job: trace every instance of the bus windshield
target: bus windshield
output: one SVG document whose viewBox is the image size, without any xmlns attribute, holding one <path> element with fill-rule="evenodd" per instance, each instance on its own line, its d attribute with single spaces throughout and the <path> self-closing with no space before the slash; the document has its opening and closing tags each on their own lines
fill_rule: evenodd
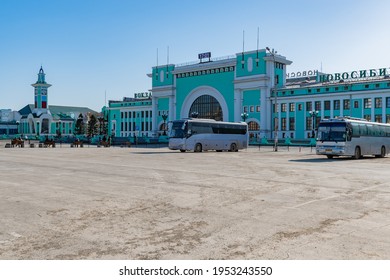
<svg viewBox="0 0 390 280">
<path fill-rule="evenodd" d="M 180 120 L 176 121 L 173 121 L 170 126 L 169 131 L 169 138 L 185 138 L 187 134 L 187 128 L 186 124 L 184 120 Z"/>
<path fill-rule="evenodd" d="M 319 127 L 318 128 L 318 140 L 321 141 L 326 141 L 345 142 L 346 140 L 346 124 L 344 123 L 320 123 Z"/>
</svg>

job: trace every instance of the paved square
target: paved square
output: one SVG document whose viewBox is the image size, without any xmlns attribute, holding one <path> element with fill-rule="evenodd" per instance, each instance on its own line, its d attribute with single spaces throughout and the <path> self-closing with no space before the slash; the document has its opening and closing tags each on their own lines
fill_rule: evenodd
<svg viewBox="0 0 390 280">
<path fill-rule="evenodd" d="M 71 148 L 65 145 L 61 148 L 6 148 L 0 143 L 0 259 L 390 259 L 390 158 L 365 158 L 361 160 L 341 159 L 330 160 L 316 155 L 310 148 L 282 148 L 276 153 L 270 148 L 251 148 L 236 153 L 224 152 L 182 153 L 164 148 L 99 148 L 95 147 Z"/>
</svg>

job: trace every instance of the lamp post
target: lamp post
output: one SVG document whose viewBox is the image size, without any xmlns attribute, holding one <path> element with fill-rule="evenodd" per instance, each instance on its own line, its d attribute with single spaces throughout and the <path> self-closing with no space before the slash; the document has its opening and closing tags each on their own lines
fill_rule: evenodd
<svg viewBox="0 0 390 280">
<path fill-rule="evenodd" d="M 249 116 L 246 112 L 245 112 L 241 114 L 241 117 L 244 123 L 246 120 Z"/>
<path fill-rule="evenodd" d="M 62 123 L 60 119 L 58 123 L 59 125 L 59 127 L 57 133 L 58 138 L 60 142 L 60 147 L 62 147 L 61 134 L 62 127 Z"/>
<path fill-rule="evenodd" d="M 278 107 L 277 94 L 276 90 L 277 82 L 275 75 L 275 55 L 277 52 L 272 49 L 272 52 L 269 47 L 266 47 L 266 49 L 269 53 L 271 56 L 273 60 L 274 80 L 274 85 L 272 90 L 274 94 L 275 109 L 276 117 L 275 119 L 274 117 L 274 151 L 277 152 L 278 150 L 278 124 L 279 120 L 278 115 Z"/>
<path fill-rule="evenodd" d="M 165 137 L 166 133 L 166 121 L 168 117 L 169 116 L 165 113 L 164 112 L 161 116 L 164 122 L 164 129 L 163 134 Z"/>
<path fill-rule="evenodd" d="M 16 121 L 17 129 L 17 134 L 19 134 L 19 128 L 20 122 L 18 121 Z"/>
<path fill-rule="evenodd" d="M 316 124 L 315 122 L 317 115 L 318 117 L 319 112 L 317 111 L 311 111 L 309 112 L 311 117 L 312 117 L 312 138 L 315 138 L 315 128 Z"/>
</svg>

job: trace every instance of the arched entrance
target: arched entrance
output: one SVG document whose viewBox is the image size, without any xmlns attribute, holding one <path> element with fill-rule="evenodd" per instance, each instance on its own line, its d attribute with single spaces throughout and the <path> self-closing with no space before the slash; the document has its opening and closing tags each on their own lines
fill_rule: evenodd
<svg viewBox="0 0 390 280">
<path fill-rule="evenodd" d="M 207 118 L 219 120 L 224 121 L 229 121 L 229 114 L 228 107 L 223 95 L 219 91 L 212 87 L 206 86 L 203 86 L 196 88 L 188 94 L 183 103 L 181 109 L 180 114 L 180 118 L 186 118 L 190 117 L 193 112 L 198 113 L 198 118 Z"/>
<path fill-rule="evenodd" d="M 198 118 L 213 119 L 217 120 L 218 121 L 222 121 L 223 119 L 223 115 L 221 106 L 217 99 L 210 95 L 205 94 L 198 97 L 192 104 L 189 113 L 189 117 L 191 117 L 193 113 L 197 113 L 198 117 Z"/>
</svg>

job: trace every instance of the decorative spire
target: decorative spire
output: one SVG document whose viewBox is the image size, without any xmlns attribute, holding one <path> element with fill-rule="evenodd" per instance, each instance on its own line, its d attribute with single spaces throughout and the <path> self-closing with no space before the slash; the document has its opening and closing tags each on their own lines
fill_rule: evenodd
<svg viewBox="0 0 390 280">
<path fill-rule="evenodd" d="M 42 65 L 41 67 L 38 74 L 38 81 L 35 83 L 39 84 L 37 83 L 42 84 L 46 84 L 45 78 L 45 74 L 43 70 Z"/>
</svg>

